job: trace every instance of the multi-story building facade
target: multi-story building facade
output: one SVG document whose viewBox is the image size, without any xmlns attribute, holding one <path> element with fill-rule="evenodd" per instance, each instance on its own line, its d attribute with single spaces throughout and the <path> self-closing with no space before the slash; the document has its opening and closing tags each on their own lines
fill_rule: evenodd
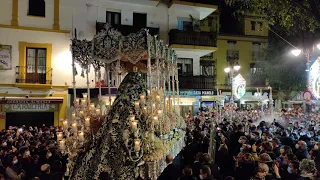
<svg viewBox="0 0 320 180">
<path fill-rule="evenodd" d="M 234 76 L 241 74 L 246 81 L 246 89 L 247 93 L 242 102 L 244 104 L 246 97 L 250 96 L 256 92 L 258 88 L 268 91 L 265 80 L 259 80 L 255 74 L 257 70 L 255 65 L 257 61 L 260 61 L 263 56 L 264 51 L 268 43 L 268 29 L 267 22 L 263 20 L 263 17 L 246 16 L 239 20 L 234 18 L 231 14 L 232 14 L 227 7 L 221 9 L 221 13 L 217 11 L 211 15 L 204 21 L 202 29 L 204 31 L 212 31 L 216 29 L 219 30 L 217 38 L 217 46 L 218 50 L 211 54 L 202 58 L 202 62 L 207 62 L 214 63 L 214 71 L 213 73 L 216 80 L 215 88 L 220 90 L 224 96 L 231 96 L 231 84 L 230 79 L 231 73 L 225 73 L 224 70 L 227 66 L 230 66 L 237 61 L 241 67 L 239 71 L 235 72 Z M 215 97 L 202 97 L 202 101 L 215 101 Z M 249 97 L 250 101 L 258 98 L 251 98 Z"/>
<path fill-rule="evenodd" d="M 69 50 L 70 42 L 70 31 L 72 28 L 72 6 L 66 5 L 62 7 L 64 2 L 57 0 L 32 0 L 28 1 L 12 0 L 2 0 L 0 7 L 1 14 L 0 19 L 0 70 L 0 129 L 13 125 L 21 125 L 27 122 L 30 125 L 36 124 L 59 125 L 59 119 L 66 117 L 66 110 L 68 98 L 68 85 L 71 85 L 71 79 L 67 78 L 71 76 L 71 55 Z"/>
<path fill-rule="evenodd" d="M 0 129 L 10 125 L 35 124 L 59 125 L 59 120 L 67 117 L 66 109 L 71 103 L 70 92 L 72 88 L 72 59 L 70 49 L 71 38 L 75 36 L 73 29 L 77 28 L 77 38 L 91 39 L 101 28 L 101 24 L 108 22 L 125 35 L 132 32 L 136 32 L 142 28 L 148 28 L 151 34 L 156 35 L 171 47 L 175 49 L 178 55 L 181 78 L 181 87 L 192 89 L 213 89 L 215 83 L 210 78 L 202 77 L 207 72 L 200 62 L 200 57 L 213 52 L 217 49 L 215 40 L 210 33 L 202 33 L 195 29 L 184 29 L 191 16 L 196 19 L 203 19 L 219 8 L 208 1 L 200 0 L 195 2 L 187 0 L 183 1 L 170 0 L 168 4 L 161 3 L 152 0 L 148 1 L 144 0 L 129 1 L 125 0 L 107 0 L 103 1 L 93 0 L 30 0 L 25 1 L 13 0 L 2 0 L 0 8 L 1 13 L 0 22 L 0 95 Z M 76 85 L 80 92 L 88 85 L 85 78 L 76 75 Z M 89 85 L 94 91 L 96 87 L 95 74 L 92 69 L 89 75 Z M 188 87 L 189 77 L 197 87 Z M 106 82 L 114 82 L 112 75 Z M 76 70 L 81 71 L 78 65 Z"/>
</svg>

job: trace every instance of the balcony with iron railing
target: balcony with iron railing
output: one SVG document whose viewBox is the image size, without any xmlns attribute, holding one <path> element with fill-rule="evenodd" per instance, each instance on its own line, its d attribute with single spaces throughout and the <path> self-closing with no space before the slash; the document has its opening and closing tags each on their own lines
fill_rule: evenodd
<svg viewBox="0 0 320 180">
<path fill-rule="evenodd" d="M 216 36 L 217 38 L 216 33 L 212 32 L 203 32 L 187 31 L 172 29 L 169 33 L 169 45 L 176 45 L 176 44 L 180 45 L 184 45 L 203 46 L 216 47 L 216 40 L 217 42 Z"/>
<path fill-rule="evenodd" d="M 129 25 L 113 24 L 112 27 L 113 28 L 119 31 L 124 35 L 126 36 L 132 33 L 136 33 L 140 31 L 143 28 L 145 28 L 149 30 L 149 32 L 148 33 L 152 35 L 158 35 L 159 33 L 159 28 L 147 27 L 138 27 Z M 106 24 L 107 23 L 97 22 L 96 23 L 96 33 L 97 33 L 104 29 Z"/>
<path fill-rule="evenodd" d="M 15 70 L 16 82 L 17 83 L 22 83 L 41 84 L 52 84 L 52 68 L 48 68 L 45 66 L 27 66 L 29 67 L 23 66 L 16 66 Z"/>
<path fill-rule="evenodd" d="M 191 90 L 211 90 L 215 89 L 216 85 L 216 80 L 215 76 L 197 76 L 187 75 L 185 76 L 179 75 L 179 89 L 184 90 L 190 89 Z"/>
</svg>

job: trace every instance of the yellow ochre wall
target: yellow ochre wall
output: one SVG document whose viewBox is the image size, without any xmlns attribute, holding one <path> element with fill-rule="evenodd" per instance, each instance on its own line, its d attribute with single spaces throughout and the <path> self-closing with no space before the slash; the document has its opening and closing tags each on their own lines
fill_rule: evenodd
<svg viewBox="0 0 320 180">
<path fill-rule="evenodd" d="M 239 52 L 239 61 L 238 61 L 241 67 L 239 72 L 245 79 L 249 78 L 250 68 L 250 63 L 252 63 L 252 42 L 246 41 L 236 41 L 235 48 L 234 50 L 238 50 Z M 214 56 L 217 60 L 217 84 L 225 84 L 225 78 L 226 74 L 223 69 L 227 66 L 227 51 L 229 48 L 228 41 L 226 40 L 219 40 L 218 38 L 217 43 L 218 51 L 214 51 Z"/>
<path fill-rule="evenodd" d="M 54 126 L 60 126 L 60 119 L 66 119 L 66 115 L 67 103 L 68 94 L 53 94 L 53 96 L 51 97 L 48 94 L 47 96 L 41 95 L 35 95 L 35 94 L 31 96 L 33 97 L 42 98 L 50 98 L 56 97 L 63 98 L 63 103 L 59 105 L 59 111 L 55 112 L 54 113 Z M 0 96 L 11 97 L 25 97 L 25 94 L 1 94 L 0 92 Z M 5 129 L 6 123 L 6 119 L 0 119 L 0 130 Z M 0 113 L 2 113 L 1 110 Z M 2 106 L 1 109 L 2 111 Z"/>
</svg>

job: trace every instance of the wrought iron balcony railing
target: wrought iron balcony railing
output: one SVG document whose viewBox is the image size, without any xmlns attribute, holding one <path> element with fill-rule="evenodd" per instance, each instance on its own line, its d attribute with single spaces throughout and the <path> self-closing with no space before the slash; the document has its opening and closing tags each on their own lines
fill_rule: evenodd
<svg viewBox="0 0 320 180">
<path fill-rule="evenodd" d="M 123 25 L 115 24 L 111 27 L 121 32 L 123 36 L 124 34 L 125 36 L 129 35 L 131 33 L 136 33 L 140 31 L 141 29 L 141 27 L 137 27 L 129 25 Z M 145 27 L 145 28 L 149 30 L 149 34 L 154 35 L 158 35 L 159 33 L 159 28 Z M 104 29 L 106 23 L 96 22 L 96 33 L 100 32 L 103 28 Z"/>
<path fill-rule="evenodd" d="M 169 33 L 169 45 L 176 44 L 184 45 L 188 45 L 203 46 L 216 47 L 216 33 L 210 32 L 205 32 L 185 31 L 175 29 L 171 29 Z"/>
<path fill-rule="evenodd" d="M 188 89 L 193 90 L 211 90 L 215 89 L 216 85 L 216 80 L 215 76 L 179 76 L 179 89 L 184 90 Z"/>
<path fill-rule="evenodd" d="M 15 70 L 16 76 L 16 83 L 24 83 L 43 84 L 52 84 L 52 68 L 46 68 L 46 66 L 27 66 L 29 67 L 23 66 L 16 66 Z"/>
</svg>

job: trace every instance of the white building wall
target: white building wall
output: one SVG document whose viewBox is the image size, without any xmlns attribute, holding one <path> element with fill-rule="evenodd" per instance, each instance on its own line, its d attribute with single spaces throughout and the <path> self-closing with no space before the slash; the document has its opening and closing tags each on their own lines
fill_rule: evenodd
<svg viewBox="0 0 320 180">
<path fill-rule="evenodd" d="M 177 27 L 177 19 L 182 18 L 189 18 L 190 13 L 193 17 L 197 18 L 201 15 L 195 11 L 195 13 L 188 11 L 169 9 L 165 6 L 161 4 L 157 7 L 153 5 L 135 4 L 116 1 L 104 0 L 60 0 L 60 29 L 65 30 L 70 30 L 72 33 L 68 34 L 62 33 L 35 31 L 0 28 L 0 44 L 12 46 L 12 70 L 4 70 L 0 71 L 0 84 L 11 84 L 15 83 L 15 67 L 19 65 L 19 41 L 23 41 L 31 43 L 48 43 L 52 44 L 52 51 L 53 85 L 66 85 L 72 86 L 72 69 L 71 65 L 72 61 L 70 47 L 71 39 L 73 35 L 73 29 L 77 27 L 78 37 L 80 39 L 85 38 L 91 40 L 96 33 L 95 22 L 106 22 L 106 13 L 107 9 L 115 9 L 121 11 L 121 23 L 125 25 L 133 25 L 133 13 L 147 13 L 147 27 L 160 27 L 160 37 L 166 44 L 168 41 L 168 31 Z M 52 29 L 54 19 L 54 0 L 46 0 L 46 18 L 27 16 L 28 8 L 28 1 L 19 0 L 19 12 L 18 14 L 19 26 L 42 28 Z M 0 24 L 10 25 L 12 16 L 12 0 L 1 0 L 0 13 L 1 11 Z M 81 68 L 77 66 L 78 75 L 76 78 L 77 87 L 86 87 L 86 78 L 81 78 Z M 188 57 L 193 59 L 194 75 L 199 75 L 199 57 Z M 92 67 L 89 78 L 91 88 L 95 86 L 95 74 Z"/>
<path fill-rule="evenodd" d="M 11 24 L 12 10 L 12 0 L 1 0 L 0 10 L 1 14 L 0 19 L 0 24 Z"/>
</svg>

